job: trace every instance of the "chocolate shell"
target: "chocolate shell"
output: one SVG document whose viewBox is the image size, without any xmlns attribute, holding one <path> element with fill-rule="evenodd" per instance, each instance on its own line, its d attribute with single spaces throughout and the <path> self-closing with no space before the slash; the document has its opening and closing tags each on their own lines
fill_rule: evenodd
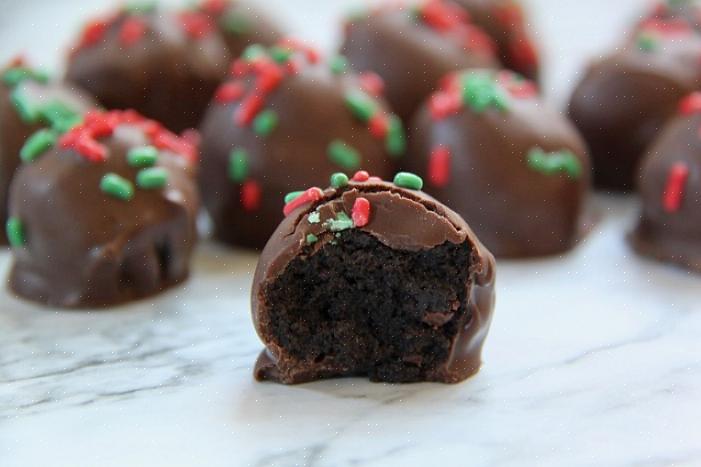
<svg viewBox="0 0 701 467">
<path fill-rule="evenodd" d="M 42 150 L 53 143 L 58 136 L 79 122 L 82 114 L 89 109 L 97 107 L 95 103 L 83 93 L 62 83 L 52 80 L 44 73 L 30 67 L 19 58 L 0 71 L 0 221 L 4 225 L 7 219 L 7 199 L 11 180 L 23 160 L 29 160 L 37 157 Z M 6 243 L 7 239 L 3 230 L 0 234 L 0 243 Z"/>
<path fill-rule="evenodd" d="M 191 144 L 162 129 L 161 125 L 145 119 L 132 111 L 106 113 L 92 112 L 86 115 L 85 122 L 60 137 L 56 146 L 31 163 L 23 165 L 12 182 L 7 230 L 14 258 L 9 280 L 10 289 L 22 298 L 57 307 L 104 307 L 152 295 L 184 280 L 188 274 L 190 256 L 196 239 L 195 220 L 199 205 L 194 166 L 196 151 Z"/>
<path fill-rule="evenodd" d="M 567 118 L 545 105 L 540 99 L 533 83 L 509 71 L 474 70 L 450 75 L 445 79 L 443 89 L 432 96 L 417 114 L 411 129 L 409 150 L 402 166 L 426 179 L 425 191 L 448 205 L 466 219 L 483 243 L 498 257 L 532 257 L 561 253 L 575 246 L 583 232 L 582 213 L 590 183 L 590 163 L 583 141 Z"/>
<path fill-rule="evenodd" d="M 411 174 L 398 174 L 393 185 L 361 172 L 350 180 L 342 174 L 334 175 L 330 189 L 311 188 L 290 200 L 286 207 L 287 216 L 266 245 L 255 273 L 252 294 L 252 315 L 257 332 L 266 346 L 255 366 L 256 379 L 292 384 L 339 376 L 367 376 L 374 381 L 399 382 L 432 381 L 454 384 L 476 373 L 481 365 L 481 351 L 491 320 L 494 302 L 495 263 L 492 256 L 480 243 L 462 218 L 434 199 L 420 191 L 421 179 Z"/>
<path fill-rule="evenodd" d="M 248 46 L 254 44 L 273 45 L 282 38 L 282 28 L 257 7 L 253 1 L 247 0 L 203 0 L 198 5 L 198 9 L 212 18 L 227 46 L 231 57 L 239 57 Z"/>
<path fill-rule="evenodd" d="M 674 115 L 680 98 L 701 87 L 701 36 L 690 27 L 658 21 L 644 26 L 624 49 L 593 64 L 575 89 L 569 105 L 569 115 L 578 127 L 589 146 L 594 168 L 594 183 L 598 188 L 620 191 L 628 191 L 632 189 L 640 160 L 668 119 Z"/>
<path fill-rule="evenodd" d="M 171 13 L 145 7 L 140 9 L 122 9 L 112 16 L 94 21 L 87 24 L 76 46 L 72 49 L 67 69 L 67 79 L 92 93 L 103 106 L 109 109 L 134 109 L 146 116 L 161 122 L 169 129 L 176 132 L 197 127 L 215 90 L 226 74 L 230 56 L 213 20 L 206 14 L 195 11 Z"/>
<path fill-rule="evenodd" d="M 682 101 L 678 115 L 671 120 L 649 150 L 642 163 L 638 188 L 642 201 L 642 210 L 638 225 L 629 237 L 631 244 L 640 254 L 701 272 L 701 139 L 699 132 L 701 128 L 701 93 L 694 93 Z"/>
<path fill-rule="evenodd" d="M 251 46 L 240 60 L 234 63 L 231 78 L 220 87 L 201 127 L 202 141 L 200 184 L 204 202 L 213 220 L 215 238 L 231 245 L 261 249 L 282 219 L 282 196 L 298 187 L 325 183 L 331 174 L 340 170 L 355 171 L 362 166 L 383 177 L 394 172 L 397 160 L 404 153 L 405 141 L 402 122 L 391 113 L 381 98 L 381 88 L 376 79 L 355 76 L 346 69 L 344 57 L 335 57 L 328 61 L 323 60 L 315 50 L 293 41 L 287 41 L 271 48 Z"/>
<path fill-rule="evenodd" d="M 472 22 L 486 31 L 497 45 L 499 57 L 504 67 L 514 71 L 534 81 L 538 81 L 540 65 L 539 53 L 535 44 L 531 39 L 523 7 L 518 0 L 456 0 L 454 1 L 466 9 Z"/>
<path fill-rule="evenodd" d="M 356 15 L 348 19 L 341 53 L 346 56 L 354 69 L 360 72 L 376 72 L 386 83 L 387 98 L 394 111 L 407 122 L 426 97 L 438 87 L 439 80 L 449 72 L 469 68 L 495 68 L 499 66 L 495 43 L 481 28 L 469 22 L 468 16 L 461 7 L 449 0 L 424 0 L 412 7 L 383 6 Z"/>
</svg>

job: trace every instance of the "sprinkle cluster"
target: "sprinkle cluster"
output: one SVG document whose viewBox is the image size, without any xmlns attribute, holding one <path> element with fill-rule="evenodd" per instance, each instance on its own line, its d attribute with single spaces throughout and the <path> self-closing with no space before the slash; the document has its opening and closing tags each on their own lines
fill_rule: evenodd
<svg viewBox="0 0 701 467">
<path fill-rule="evenodd" d="M 317 51 L 293 39 L 287 39 L 269 48 L 257 44 L 249 46 L 240 58 L 233 63 L 230 72 L 233 79 L 221 85 L 215 95 L 215 101 L 222 105 L 238 103 L 232 122 L 239 127 L 249 127 L 261 138 L 271 137 L 279 126 L 280 118 L 275 109 L 265 107 L 270 94 L 279 88 L 285 79 L 300 72 L 302 66 L 319 64 L 322 58 Z M 384 83 L 375 73 L 366 73 L 359 76 L 360 88 L 346 92 L 344 99 L 346 106 L 353 116 L 365 124 L 372 135 L 383 141 L 387 152 L 394 157 L 402 156 L 406 148 L 406 137 L 401 120 L 387 111 L 377 98 L 382 95 Z M 229 180 L 241 185 L 241 204 L 247 212 L 259 209 L 262 192 L 260 183 L 251 176 L 249 152 L 237 146 L 229 155 Z M 326 152 L 329 160 L 343 170 L 357 170 L 363 163 L 362 153 L 340 137 L 329 142 Z M 346 73 L 346 59 L 340 55 L 329 60 L 328 67 L 333 74 L 340 75 Z M 218 3 L 213 6 L 218 10 Z"/>
<path fill-rule="evenodd" d="M 527 163 L 530 168 L 546 175 L 553 175 L 559 173 L 564 173 L 573 179 L 578 179 L 582 173 L 582 167 L 581 163 L 575 154 L 571 151 L 567 149 L 548 153 L 537 147 L 530 150 L 527 155 Z"/>
<path fill-rule="evenodd" d="M 81 36 L 73 50 L 73 54 L 106 41 L 107 32 L 116 28 L 116 36 L 120 46 L 127 49 L 141 43 L 149 31 L 149 24 L 145 16 L 152 13 L 157 9 L 156 2 L 144 2 L 127 4 L 119 11 L 106 17 L 91 21 L 84 26 Z M 183 32 L 190 38 L 197 40 L 208 36 L 216 30 L 214 23 L 205 12 L 193 10 L 187 10 L 177 14 L 174 19 Z"/>
<path fill-rule="evenodd" d="M 68 105 L 60 100 L 55 99 L 40 103 L 36 103 L 28 97 L 19 85 L 28 79 L 45 85 L 50 80 L 46 73 L 32 69 L 25 64 L 23 59 L 18 58 L 1 75 L 2 82 L 10 88 L 10 98 L 21 120 L 28 125 L 37 125 L 46 126 L 29 137 L 21 149 L 20 157 L 23 162 L 31 162 L 48 150 L 53 147 L 58 137 L 81 121 L 81 115 Z"/>
<path fill-rule="evenodd" d="M 244 35 L 250 33 L 253 27 L 248 18 L 235 8 L 233 8 L 231 0 L 203 0 L 199 6 L 199 10 L 216 18 L 217 23 L 224 32 L 235 35 Z"/>
<path fill-rule="evenodd" d="M 447 76 L 441 81 L 439 91 L 433 94 L 429 101 L 429 110 L 433 120 L 439 121 L 468 108 L 477 113 L 482 113 L 490 109 L 502 112 L 508 111 L 509 107 L 508 95 L 516 99 L 525 99 L 534 97 L 538 94 L 535 85 L 530 81 L 511 71 L 491 72 L 469 72 L 453 73 Z"/>
</svg>

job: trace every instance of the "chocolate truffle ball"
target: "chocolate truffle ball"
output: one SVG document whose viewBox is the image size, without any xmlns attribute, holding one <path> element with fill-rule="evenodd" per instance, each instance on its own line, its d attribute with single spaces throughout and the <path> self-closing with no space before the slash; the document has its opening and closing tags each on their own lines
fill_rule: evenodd
<svg viewBox="0 0 701 467">
<path fill-rule="evenodd" d="M 357 71 L 364 72 L 369 71 L 377 73 L 385 82 L 388 101 L 398 115 L 407 122 L 426 97 L 438 87 L 439 80 L 449 72 L 469 68 L 484 68 L 497 67 L 496 46 L 490 37 L 481 29 L 468 21 L 468 16 L 461 7 L 447 0 L 424 0 L 412 8 L 384 6 L 356 15 L 348 20 L 342 52 Z"/>
<path fill-rule="evenodd" d="M 178 13 L 164 12 L 144 6 L 140 8 L 123 9 L 108 18 L 96 20 L 86 26 L 78 43 L 72 52 L 68 65 L 67 78 L 93 94 L 108 109 L 134 109 L 146 116 L 162 122 L 169 129 L 176 132 L 197 127 L 215 90 L 227 72 L 230 55 L 211 18 L 202 12 L 186 11 Z"/>
<path fill-rule="evenodd" d="M 660 21 L 646 25 L 637 32 L 631 43 L 618 52 L 593 64 L 575 89 L 569 107 L 569 114 L 582 133 L 590 149 L 594 168 L 594 184 L 603 189 L 627 191 L 632 189 L 640 160 L 648 146 L 654 139 L 667 120 L 673 115 L 680 99 L 687 94 L 701 87 L 701 36 L 690 28 Z"/>
<path fill-rule="evenodd" d="M 638 226 L 630 237 L 631 244 L 640 254 L 701 272 L 701 135 L 701 93 L 694 93 L 680 103 L 680 113 L 671 120 L 654 143 L 643 160 L 640 173 L 639 188 L 643 206 Z"/>
<path fill-rule="evenodd" d="M 530 36 L 523 8 L 519 1 L 515 0 L 454 0 L 467 10 L 473 23 L 482 28 L 493 38 L 497 45 L 499 57 L 504 66 L 532 80 L 537 80 L 539 75 L 539 54 L 535 45 Z"/>
<path fill-rule="evenodd" d="M 5 223 L 7 219 L 7 199 L 10 183 L 15 172 L 22 161 L 28 162 L 39 156 L 42 151 L 53 145 L 58 136 L 80 122 L 81 114 L 96 105 L 92 100 L 78 91 L 58 82 L 52 80 L 43 72 L 32 68 L 21 59 L 17 59 L 4 68 L 0 70 L 0 222 Z M 0 243 L 6 243 L 4 229 L 0 234 Z"/>
<path fill-rule="evenodd" d="M 252 1 L 238 0 L 203 0 L 198 6 L 199 10 L 211 17 L 215 22 L 219 31 L 225 42 L 232 57 L 238 57 L 243 53 L 247 46 L 254 44 L 274 45 L 282 37 L 281 28 L 261 11 Z"/>
<path fill-rule="evenodd" d="M 533 83 L 511 72 L 505 71 L 474 70 L 448 75 L 443 89 L 433 95 L 417 114 L 413 124 L 409 151 L 404 163 L 405 168 L 424 177 L 427 182 L 425 190 L 466 218 L 486 246 L 498 257 L 530 257 L 560 253 L 574 247 L 582 232 L 581 216 L 590 180 L 590 166 L 584 143 L 576 130 L 565 117 L 545 105 L 538 97 Z"/>
<path fill-rule="evenodd" d="M 12 182 L 7 233 L 13 248 L 14 261 L 9 280 L 10 289 L 21 297 L 48 305 L 60 307 L 103 307 L 152 295 L 184 280 L 188 276 L 189 259 L 196 238 L 195 219 L 199 204 L 194 170 L 195 149 L 191 144 L 162 129 L 160 124 L 145 119 L 132 111 L 108 113 L 88 112 L 83 123 L 61 136 L 55 146 L 33 162 L 21 166 Z"/>
<path fill-rule="evenodd" d="M 490 325 L 494 301 L 495 264 L 492 256 L 481 244 L 461 217 L 420 190 L 422 182 L 415 174 L 398 173 L 393 184 L 368 176 L 349 178 L 342 174 L 333 175 L 330 189 L 310 188 L 287 203 L 286 216 L 264 249 L 255 274 L 252 295 L 252 317 L 259 335 L 266 347 L 255 365 L 255 379 L 291 384 L 338 376 L 367 376 L 373 381 L 396 382 L 428 381 L 457 383 L 476 373 L 481 365 L 481 349 Z"/>
<path fill-rule="evenodd" d="M 403 154 L 405 143 L 402 122 L 390 113 L 379 97 L 380 87 L 376 80 L 359 78 L 346 70 L 343 57 L 336 57 L 328 62 L 322 61 L 315 50 L 287 40 L 284 44 L 267 49 L 260 46 L 253 46 L 233 65 L 232 78 L 219 89 L 202 126 L 202 155 L 200 184 L 204 202 L 213 220 L 215 238 L 230 244 L 250 248 L 261 249 L 282 219 L 282 196 L 298 187 L 327 183 L 329 175 L 339 170 L 354 171 L 363 168 L 385 177 L 394 172 L 396 159 Z"/>
</svg>

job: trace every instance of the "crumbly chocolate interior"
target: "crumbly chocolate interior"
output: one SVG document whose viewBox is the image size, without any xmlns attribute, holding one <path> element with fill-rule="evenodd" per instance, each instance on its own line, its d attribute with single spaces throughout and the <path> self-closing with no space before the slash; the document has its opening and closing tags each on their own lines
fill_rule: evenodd
<svg viewBox="0 0 701 467">
<path fill-rule="evenodd" d="M 408 382 L 425 380 L 426 376 L 448 360 L 451 345 L 458 331 L 470 319 L 466 307 L 472 250 L 468 243 L 458 244 L 447 243 L 428 250 L 416 252 L 390 249 L 368 233 L 355 229 L 342 232 L 333 243 L 327 243 L 315 251 L 310 246 L 308 252 L 295 258 L 278 278 L 270 283 L 262 292 L 268 313 L 266 326 L 273 341 L 289 354 L 278 362 L 281 371 L 304 369 L 312 373 L 317 371 L 326 375 L 366 375 L 373 381 Z"/>
</svg>

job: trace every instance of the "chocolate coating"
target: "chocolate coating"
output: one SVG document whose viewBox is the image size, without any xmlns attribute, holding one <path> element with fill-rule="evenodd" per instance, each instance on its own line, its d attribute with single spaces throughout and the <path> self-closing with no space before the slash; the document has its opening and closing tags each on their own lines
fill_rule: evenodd
<svg viewBox="0 0 701 467">
<path fill-rule="evenodd" d="M 252 1 L 236 0 L 204 0 L 198 5 L 201 11 L 211 16 L 216 23 L 218 29 L 227 46 L 231 57 L 238 57 L 243 53 L 247 46 L 254 44 L 273 45 L 283 36 L 281 27 L 265 14 Z"/>
<path fill-rule="evenodd" d="M 679 99 L 701 86 L 701 67 L 698 62 L 701 55 L 701 37 L 690 29 L 668 30 L 659 24 L 641 29 L 630 43 L 622 50 L 593 64 L 575 89 L 569 105 L 569 114 L 585 138 L 591 152 L 594 169 L 594 182 L 597 188 L 628 191 L 633 188 L 639 162 L 649 144 L 653 141 L 668 119 L 673 116 Z"/>
<path fill-rule="evenodd" d="M 178 132 L 198 126 L 214 91 L 226 74 L 230 56 L 212 20 L 205 14 L 191 11 L 174 14 L 153 10 L 123 10 L 109 18 L 92 22 L 86 27 L 78 44 L 72 51 L 67 70 L 67 79 L 92 93 L 103 106 L 109 109 L 134 109 L 146 116 L 161 122 L 172 131 Z"/>
<path fill-rule="evenodd" d="M 642 210 L 638 225 L 629 237 L 631 244 L 640 254 L 685 267 L 689 269 L 701 272 L 701 139 L 698 132 L 701 127 L 701 94 L 696 93 L 690 98 L 695 101 L 695 105 L 672 119 L 651 146 L 642 162 L 638 187 L 639 193 L 642 199 Z"/>
<path fill-rule="evenodd" d="M 184 280 L 188 276 L 189 260 L 196 238 L 195 220 L 199 205 L 191 149 L 188 144 L 161 130 L 155 122 L 146 121 L 130 112 L 118 113 L 92 113 L 87 116 L 87 122 L 64 135 L 56 147 L 34 162 L 21 166 L 12 184 L 10 198 L 10 215 L 20 223 L 20 234 L 13 248 L 14 261 L 9 278 L 9 288 L 21 297 L 55 307 L 104 307 L 152 295 Z M 160 147 L 154 167 L 164 172 L 167 179 L 164 186 L 148 188 L 136 183 L 141 171 L 150 167 L 138 167 L 127 160 L 129 150 L 151 145 Z M 132 184 L 133 196 L 130 200 L 118 198 L 101 187 L 107 174 L 117 174 Z M 105 160 L 88 160 L 100 154 Z"/>
<path fill-rule="evenodd" d="M 317 62 L 316 51 L 293 51 L 287 62 L 275 63 L 264 51 L 262 56 L 250 61 L 240 60 L 235 67 L 247 70 L 223 85 L 208 112 L 202 126 L 202 153 L 200 183 L 204 203 L 214 222 L 214 234 L 217 239 L 231 245 L 261 249 L 282 219 L 283 196 L 299 187 L 328 184 L 330 174 L 343 170 L 353 172 L 361 167 L 385 178 L 395 171 L 396 158 L 402 155 L 403 147 L 392 156 L 387 148 L 388 136 L 379 136 L 371 132 L 368 123 L 354 115 L 348 106 L 347 97 L 361 92 L 361 85 L 356 76 L 346 72 L 333 74 L 327 62 Z M 331 158 L 330 147 L 339 141 L 358 153 L 357 162 L 345 166 Z M 372 101 L 386 122 L 393 122 L 403 137 L 401 122 L 391 115 L 383 102 L 364 93 L 364 97 Z M 274 125 L 262 134 L 255 119 L 263 115 L 273 116 Z M 255 90 L 269 80 L 274 83 L 263 97 L 259 105 L 255 105 L 260 94 Z M 241 153 L 241 173 L 232 173 L 232 161 L 237 151 Z M 227 97 L 227 90 L 235 90 L 234 97 Z"/>
<path fill-rule="evenodd" d="M 32 109 L 38 109 L 48 104 L 52 105 L 58 102 L 77 113 L 83 113 L 96 105 L 91 99 L 77 89 L 60 82 L 29 78 L 15 84 L 0 78 L 0 221 L 3 226 L 7 220 L 7 200 L 11 180 L 21 163 L 20 152 L 28 138 L 41 129 L 48 127 L 52 124 L 39 115 L 35 118 L 22 114 L 19 106 L 27 106 Z M 0 77 L 5 76 L 13 70 L 26 70 L 29 74 L 34 72 L 18 63 L 17 66 L 10 66 L 0 71 Z M 7 241 L 4 229 L 0 229 L 0 243 L 5 244 Z"/>
<path fill-rule="evenodd" d="M 530 37 L 527 23 L 523 8 L 520 2 L 516 0 L 454 0 L 467 10 L 473 23 L 482 28 L 493 38 L 497 45 L 500 60 L 504 66 L 532 80 L 537 81 L 539 76 L 540 60 L 536 46 Z"/>
<path fill-rule="evenodd" d="M 534 85 L 511 73 L 475 70 L 451 75 L 445 89 L 433 95 L 417 114 L 412 126 L 409 152 L 404 161 L 405 168 L 422 176 L 426 181 L 425 191 L 448 205 L 466 219 L 482 241 L 497 257 L 531 257 L 561 253 L 573 247 L 582 235 L 582 213 L 590 182 L 590 165 L 583 141 L 569 121 L 538 98 Z M 454 100 L 460 105 L 445 111 L 438 102 Z"/>
<path fill-rule="evenodd" d="M 369 235 L 391 249 L 412 252 L 419 254 L 447 244 L 466 244 L 472 249 L 470 270 L 467 281 L 464 307 L 468 310 L 455 327 L 449 357 L 423 376 L 422 380 L 452 383 L 461 381 L 477 372 L 481 363 L 481 351 L 492 317 L 494 301 L 495 264 L 492 255 L 481 244 L 462 218 L 423 192 L 404 189 L 388 183 L 372 179 L 366 182 L 352 182 L 342 188 L 326 190 L 318 201 L 298 207 L 285 218 L 269 241 L 262 253 L 254 278 L 252 293 L 252 316 L 257 331 L 266 346 L 256 364 L 255 375 L 258 380 L 271 380 L 289 384 L 294 384 L 327 377 L 355 374 L 363 370 L 343 367 L 330 356 L 320 359 L 310 354 L 306 359 L 299 359 L 290 354 L 285 343 L 275 341 L 270 320 L 271 309 L 275 304 L 266 302 L 266 289 L 278 279 L 295 259 L 311 257 L 343 241 L 327 229 L 325 222 L 343 211 L 350 216 L 357 199 L 362 197 L 368 200 L 373 213 L 366 225 L 352 229 Z M 306 239 L 309 234 L 316 236 L 318 240 L 311 247 Z M 311 213 L 319 213 L 318 222 L 310 218 Z M 377 283 L 375 288 L 382 289 L 383 283 Z"/>
<path fill-rule="evenodd" d="M 438 87 L 439 80 L 449 72 L 469 68 L 495 68 L 500 66 L 495 54 L 496 46 L 485 32 L 465 19 L 463 10 L 453 2 L 442 0 L 427 0 L 419 3 L 416 8 L 379 8 L 366 15 L 354 17 L 347 23 L 345 39 L 342 48 L 342 53 L 347 56 L 354 69 L 360 72 L 372 71 L 378 74 L 386 84 L 387 99 L 394 111 L 407 122 L 426 97 Z M 442 19 L 433 20 L 434 16 Z"/>
</svg>

